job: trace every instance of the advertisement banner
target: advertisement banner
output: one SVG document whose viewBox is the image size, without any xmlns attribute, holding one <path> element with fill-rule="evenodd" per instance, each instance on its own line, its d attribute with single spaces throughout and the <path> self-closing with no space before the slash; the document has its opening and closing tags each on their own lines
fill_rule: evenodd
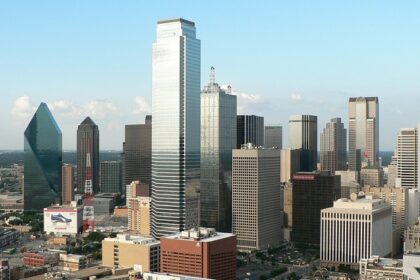
<svg viewBox="0 0 420 280">
<path fill-rule="evenodd" d="M 76 234 L 78 231 L 78 223 L 80 223 L 78 220 L 78 214 L 77 210 L 69 210 L 61 209 L 59 210 L 55 209 L 53 210 L 44 210 L 44 231 L 48 232 L 61 233 Z"/>
</svg>

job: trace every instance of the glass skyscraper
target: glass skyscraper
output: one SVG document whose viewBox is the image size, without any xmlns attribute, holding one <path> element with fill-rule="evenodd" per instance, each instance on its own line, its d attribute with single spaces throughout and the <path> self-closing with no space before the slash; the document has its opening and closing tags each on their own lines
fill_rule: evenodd
<svg viewBox="0 0 420 280">
<path fill-rule="evenodd" d="M 42 210 L 53 203 L 59 203 L 61 199 L 62 143 L 62 133 L 46 104 L 41 103 L 26 129 L 24 133 L 24 210 L 30 212 L 38 212 Z"/>
<path fill-rule="evenodd" d="M 309 115 L 293 115 L 289 117 L 289 147 L 293 150 L 298 150 L 300 154 L 300 167 L 299 171 L 306 171 L 311 172 L 318 169 L 317 168 L 317 116 Z"/>
<path fill-rule="evenodd" d="M 200 222 L 202 226 L 215 228 L 219 231 L 226 232 L 231 232 L 232 206 L 232 199 L 231 195 L 232 191 L 231 180 L 232 156 L 232 151 L 236 146 L 236 127 L 237 97 L 234 95 L 228 94 L 214 81 L 214 69 L 213 67 L 209 85 L 203 89 L 201 96 L 201 173 L 200 196 Z"/>
<path fill-rule="evenodd" d="M 241 149 L 241 146 L 244 144 L 252 143 L 255 147 L 264 146 L 264 117 L 252 115 L 237 115 L 237 149 Z"/>
<path fill-rule="evenodd" d="M 196 28 L 193 22 L 182 19 L 171 19 L 157 22 L 157 38 L 153 46 L 152 69 L 152 112 L 153 118 L 152 141 L 152 233 L 154 237 L 159 237 L 197 226 L 199 221 L 200 145 L 200 49 L 201 42 L 196 37 Z"/>
</svg>

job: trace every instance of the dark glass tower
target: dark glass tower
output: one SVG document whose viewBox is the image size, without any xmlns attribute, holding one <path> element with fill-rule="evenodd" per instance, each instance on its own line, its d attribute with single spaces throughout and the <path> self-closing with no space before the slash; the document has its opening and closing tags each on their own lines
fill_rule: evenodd
<svg viewBox="0 0 420 280">
<path fill-rule="evenodd" d="M 264 117 L 252 115 L 237 115 L 237 149 L 241 149 L 241 145 L 251 143 L 257 147 L 264 145 Z"/>
<path fill-rule="evenodd" d="M 307 115 L 292 115 L 289 119 L 289 147 L 293 150 L 298 150 L 300 154 L 300 167 L 299 171 L 306 171 L 311 172 L 317 169 L 317 116 Z"/>
<path fill-rule="evenodd" d="M 26 129 L 24 135 L 24 210 L 30 212 L 37 212 L 42 210 L 53 203 L 59 203 L 61 198 L 61 179 L 62 157 L 62 133 L 46 104 L 41 103 Z"/>
<path fill-rule="evenodd" d="M 147 185 L 150 191 L 151 175 L 151 157 L 152 135 L 152 120 L 150 115 L 146 116 L 145 124 L 125 125 L 125 141 L 123 147 L 123 152 L 124 184 L 127 185 L 134 181 L 138 181 L 142 184 Z"/>
<path fill-rule="evenodd" d="M 85 180 L 86 172 L 85 173 L 86 165 L 86 154 L 89 149 L 91 153 L 92 180 L 93 190 L 96 194 L 99 190 L 99 130 L 97 125 L 93 121 L 90 117 L 86 117 L 84 121 L 78 126 L 77 135 L 77 193 L 84 193 Z"/>
</svg>

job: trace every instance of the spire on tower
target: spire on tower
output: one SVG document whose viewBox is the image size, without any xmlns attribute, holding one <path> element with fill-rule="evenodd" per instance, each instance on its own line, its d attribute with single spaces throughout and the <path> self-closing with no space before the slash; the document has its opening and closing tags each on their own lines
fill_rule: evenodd
<svg viewBox="0 0 420 280">
<path fill-rule="evenodd" d="M 211 70 L 210 73 L 210 84 L 214 84 L 215 82 L 215 68 L 212 66 L 210 70 Z"/>
</svg>

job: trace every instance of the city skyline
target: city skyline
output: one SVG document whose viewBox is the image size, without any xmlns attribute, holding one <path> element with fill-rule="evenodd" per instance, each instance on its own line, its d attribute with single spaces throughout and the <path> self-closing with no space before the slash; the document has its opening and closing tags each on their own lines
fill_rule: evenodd
<svg viewBox="0 0 420 280">
<path fill-rule="evenodd" d="M 308 5 L 269 3 L 271 9 L 252 4 L 238 6 L 231 3 L 224 4 L 223 14 L 231 18 L 229 24 L 218 22 L 192 2 L 186 6 L 150 4 L 144 7 L 138 3 L 130 2 L 123 6 L 96 2 L 81 5 L 67 4 L 59 5 L 48 1 L 39 5 L 20 5 L 16 3 L 1 3 L 0 26 L 8 26 L 0 34 L 8 43 L 0 47 L 0 58 L 2 62 L 0 88 L 0 129 L 8 132 L 0 144 L 0 149 L 23 149 L 22 133 L 39 103 L 46 102 L 63 130 L 63 149 L 76 149 L 76 125 L 88 115 L 95 119 L 102 133 L 101 149 L 120 150 L 124 137 L 124 125 L 140 123 L 144 116 L 151 111 L 151 66 L 150 45 L 154 41 L 153 27 L 159 19 L 182 16 L 195 22 L 199 28 L 198 34 L 203 44 L 201 85 L 207 79 L 209 66 L 215 66 L 221 85 L 232 85 L 232 93 L 238 95 L 238 114 L 264 115 L 266 125 L 277 124 L 286 127 L 289 116 L 295 114 L 317 114 L 320 128 L 333 117 L 342 117 L 343 123 L 348 124 L 347 102 L 349 97 L 366 96 L 378 96 L 381 104 L 380 141 L 379 148 L 383 151 L 393 151 L 401 127 L 415 127 L 417 122 L 415 102 L 420 86 L 415 76 L 417 67 L 412 57 L 419 55 L 416 42 L 420 42 L 419 34 L 410 32 L 419 20 L 414 12 L 418 3 L 396 6 L 381 1 L 381 5 L 358 3 L 352 7 L 314 3 Z M 115 26 L 108 24 L 115 11 L 124 18 Z M 19 22 L 10 19 L 19 13 L 32 15 Z M 28 24 L 43 32 L 28 35 Z M 404 17 L 393 14 L 396 7 L 400 10 Z M 99 5 L 103 14 L 92 13 Z M 250 22 L 244 20 L 245 15 L 252 15 Z M 288 139 L 288 130 L 284 129 L 284 139 Z M 276 31 L 280 36 L 265 36 Z M 253 15 L 255 7 L 262 13 Z M 21 48 L 27 45 L 33 46 L 30 50 Z M 358 19 L 357 24 L 352 19 L 356 14 Z M 335 28 L 330 28 L 330 22 L 335 22 Z M 252 40 L 246 35 L 252 31 Z M 217 43 L 224 40 L 223 48 Z M 305 14 L 306 9 L 314 11 Z"/>
</svg>

